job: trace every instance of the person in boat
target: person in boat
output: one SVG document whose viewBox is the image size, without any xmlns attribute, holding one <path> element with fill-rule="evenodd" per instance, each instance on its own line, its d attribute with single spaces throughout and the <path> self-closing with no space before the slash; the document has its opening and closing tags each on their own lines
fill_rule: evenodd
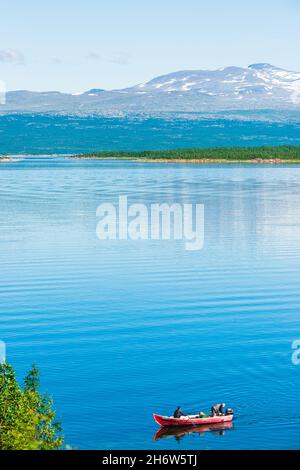
<svg viewBox="0 0 300 470">
<path fill-rule="evenodd" d="M 179 418 L 183 416 L 186 416 L 182 411 L 180 406 L 178 406 L 174 412 L 173 417 L 178 419 Z"/>
<path fill-rule="evenodd" d="M 212 406 L 211 410 L 212 414 L 212 416 L 220 416 L 224 414 L 224 409 L 226 405 L 227 404 L 223 403 L 221 404 L 217 404 L 213 406 Z"/>
</svg>

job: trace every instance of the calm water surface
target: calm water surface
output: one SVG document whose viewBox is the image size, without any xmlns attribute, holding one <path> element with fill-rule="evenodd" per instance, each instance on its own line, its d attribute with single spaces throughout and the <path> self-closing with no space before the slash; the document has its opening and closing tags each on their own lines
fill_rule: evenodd
<svg viewBox="0 0 300 470">
<path fill-rule="evenodd" d="M 37 362 L 43 372 L 42 385 L 54 397 L 58 414 L 64 425 L 67 444 L 84 449 L 123 449 L 127 448 L 190 449 L 300 448 L 300 415 L 299 400 L 300 368 L 291 363 L 291 342 L 300 337 L 300 166 L 185 165 L 120 162 L 73 161 L 50 157 L 27 157 L 15 164 L 2 164 L 0 170 L 0 259 L 1 273 L 0 296 L 0 339 L 7 342 L 8 358 L 16 367 L 20 379 L 33 361 Z M 119 195 L 127 195 L 130 202 L 192 202 L 205 204 L 205 244 L 202 251 L 186 252 L 182 241 L 99 241 L 96 236 L 96 208 L 102 202 L 117 202 Z M 197 432 L 154 440 L 154 435 L 158 428 L 152 419 L 152 411 L 167 415 L 179 404 L 188 412 L 207 410 L 212 403 L 224 401 L 237 412 L 233 429 Z"/>
</svg>

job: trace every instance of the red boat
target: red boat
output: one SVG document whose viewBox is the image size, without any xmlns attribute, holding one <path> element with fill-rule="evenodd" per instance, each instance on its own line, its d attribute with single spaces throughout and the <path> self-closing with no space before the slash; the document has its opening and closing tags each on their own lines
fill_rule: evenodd
<svg viewBox="0 0 300 470">
<path fill-rule="evenodd" d="M 200 418 L 199 415 L 182 416 L 181 418 L 177 418 L 164 416 L 153 414 L 154 420 L 161 426 L 165 427 L 186 426 L 195 426 L 211 424 L 218 423 L 227 423 L 233 421 L 233 414 L 229 415 L 211 416 L 207 416 Z"/>
<path fill-rule="evenodd" d="M 182 438 L 186 435 L 195 433 L 201 435 L 208 432 L 217 433 L 221 435 L 227 431 L 233 430 L 233 422 L 226 422 L 224 423 L 216 423 L 203 425 L 182 426 L 164 427 L 160 427 L 155 434 L 153 439 L 156 441 L 162 439 L 171 438 L 173 437 Z"/>
</svg>

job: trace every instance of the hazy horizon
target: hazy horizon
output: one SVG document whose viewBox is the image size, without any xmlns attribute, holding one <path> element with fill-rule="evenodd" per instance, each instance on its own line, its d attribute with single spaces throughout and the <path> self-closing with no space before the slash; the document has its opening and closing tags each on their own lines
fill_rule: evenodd
<svg viewBox="0 0 300 470">
<path fill-rule="evenodd" d="M 56 90 L 52 89 L 39 90 L 19 88 L 20 89 L 8 90 L 6 91 L 28 91 L 37 92 L 35 91 L 42 92 L 53 92 L 72 93 L 71 91 L 65 90 L 64 91 L 57 89 Z M 200 69 L 193 69 L 187 70 L 179 69 L 181 70 L 170 71 L 165 74 L 161 76 L 166 75 L 183 71 L 190 72 L 200 70 Z M 251 64 L 245 66 L 243 65 L 230 64 L 226 66 L 223 68 L 231 67 L 248 68 Z M 104 88 L 105 91 L 114 91 L 120 89 L 118 88 Z M 218 70 L 218 69 L 222 71 L 223 67 L 218 67 L 220 68 L 212 69 L 201 69 L 203 70 L 211 71 Z M 152 76 L 145 80 L 145 83 L 148 82 L 157 77 Z M 281 65 L 273 64 L 269 64 L 277 68 L 283 69 L 284 68 L 279 66 Z M 137 85 L 142 82 L 135 82 L 131 84 L 128 87 Z M 93 87 L 87 87 L 87 89 L 81 91 L 85 92 L 89 90 L 95 88 Z M 296 70 L 290 70 L 288 71 L 295 72 L 299 72 Z M 76 93 L 75 91 L 74 95 L 79 94 L 80 94 L 80 92 Z M 255 62 L 255 64 L 259 64 L 259 62 Z M 96 87 L 99 88 L 101 87 Z"/>
</svg>

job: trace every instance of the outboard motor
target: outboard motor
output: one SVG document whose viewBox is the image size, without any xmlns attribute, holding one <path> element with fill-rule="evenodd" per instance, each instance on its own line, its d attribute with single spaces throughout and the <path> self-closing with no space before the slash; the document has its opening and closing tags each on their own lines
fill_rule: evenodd
<svg viewBox="0 0 300 470">
<path fill-rule="evenodd" d="M 224 414 L 229 415 L 233 415 L 234 414 L 234 410 L 232 408 L 228 408 L 227 410 L 226 408 L 226 413 Z"/>
</svg>

